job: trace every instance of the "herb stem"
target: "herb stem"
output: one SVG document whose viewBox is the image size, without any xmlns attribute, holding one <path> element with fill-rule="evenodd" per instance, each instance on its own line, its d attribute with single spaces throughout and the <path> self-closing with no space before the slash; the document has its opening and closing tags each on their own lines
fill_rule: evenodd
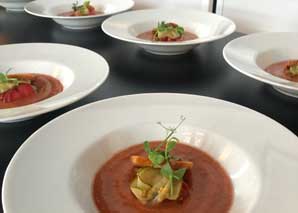
<svg viewBox="0 0 298 213">
<path fill-rule="evenodd" d="M 159 126 L 160 125 L 168 131 L 169 131 L 169 133 L 165 139 L 164 138 L 163 142 L 158 145 L 154 150 L 155 151 L 159 151 L 161 147 L 165 144 L 166 144 L 176 131 L 181 125 L 184 122 L 185 118 L 184 116 L 179 117 L 181 118 L 181 120 L 177 125 L 175 128 L 168 128 L 164 126 L 161 122 L 158 122 Z"/>
</svg>

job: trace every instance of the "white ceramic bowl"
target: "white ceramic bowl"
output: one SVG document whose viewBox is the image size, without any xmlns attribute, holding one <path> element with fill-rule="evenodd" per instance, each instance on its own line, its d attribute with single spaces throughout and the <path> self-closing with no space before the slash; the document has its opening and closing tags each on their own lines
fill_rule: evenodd
<svg viewBox="0 0 298 213">
<path fill-rule="evenodd" d="M 72 11 L 72 5 L 76 0 L 37 0 L 30 3 L 25 6 L 25 11 L 30 14 L 41 17 L 48 18 L 52 18 L 56 22 L 66 28 L 76 30 L 80 30 L 91 29 L 100 26 L 101 22 L 108 16 L 128 10 L 134 6 L 134 2 L 131 0 L 90 0 L 91 4 L 99 11 L 103 11 L 103 14 L 91 16 L 71 17 L 59 16 L 58 14 L 65 12 Z M 78 0 L 79 4 L 83 4 L 84 0 Z"/>
<path fill-rule="evenodd" d="M 19 12 L 24 11 L 24 8 L 25 4 L 33 0 L 0 0 L 0 6 L 2 6 L 6 8 L 6 10 L 10 11 L 14 11 Z"/>
<path fill-rule="evenodd" d="M 163 55 L 175 55 L 182 54 L 187 52 L 199 44 L 216 40 L 224 37 L 234 32 L 235 30 L 235 24 L 230 20 L 218 15 L 193 9 L 180 9 L 153 9 L 132 11 L 121 14 L 119 14 L 109 18 L 103 22 L 102 27 L 103 31 L 110 36 L 121 40 L 137 44 L 145 49 L 145 50 L 154 54 Z M 197 39 L 179 42 L 155 42 L 136 38 L 141 33 L 151 30 L 157 26 L 158 22 L 162 22 L 160 21 L 174 22 L 182 26 L 187 30 L 197 35 L 199 38 Z"/>
<path fill-rule="evenodd" d="M 272 75 L 264 71 L 265 68 L 274 63 L 291 59 L 298 59 L 298 52 L 294 44 L 298 43 L 298 33 L 292 32 L 273 32 L 269 33 L 260 33 L 244 36 L 236 39 L 230 42 L 224 47 L 223 52 L 224 57 L 228 64 L 238 71 L 250 77 L 273 86 L 277 91 L 290 96 L 298 98 L 298 83 L 292 82 Z"/>
<path fill-rule="evenodd" d="M 176 134 L 183 142 L 203 150 L 213 157 L 224 167 L 231 178 L 234 188 L 234 200 L 230 213 L 265 213 L 298 212 L 297 200 L 298 194 L 298 140 L 296 136 L 284 127 L 271 119 L 247 108 L 217 99 L 192 95 L 174 94 L 141 94 L 137 95 L 119 97 L 93 103 L 76 109 L 61 116 L 50 122 L 33 134 L 19 149 L 11 161 L 5 174 L 2 191 L 3 206 L 5 213 L 51 213 L 55 212 L 88 213 L 98 213 L 93 202 L 91 189 L 94 177 L 99 168 L 114 154 L 118 151 L 134 144 L 141 143 L 145 140 L 159 140 L 165 137 L 165 132 L 156 122 L 160 121 L 172 126 L 178 122 L 180 115 L 184 115 L 186 120 Z"/>
<path fill-rule="evenodd" d="M 36 43 L 27 43 L 25 44 L 18 44 L 4 45 L 0 46 L 0 70 L 3 71 L 13 68 L 9 73 L 38 73 L 50 75 L 57 78 L 63 84 L 64 90 L 60 93 L 54 96 L 39 102 L 25 106 L 7 109 L 0 109 L 0 122 L 13 122 L 28 119 L 41 114 L 52 111 L 72 103 L 84 97 L 93 91 L 104 82 L 108 75 L 109 69 L 108 65 L 104 58 L 92 51 L 82 48 L 74 46 L 58 44 Z"/>
</svg>

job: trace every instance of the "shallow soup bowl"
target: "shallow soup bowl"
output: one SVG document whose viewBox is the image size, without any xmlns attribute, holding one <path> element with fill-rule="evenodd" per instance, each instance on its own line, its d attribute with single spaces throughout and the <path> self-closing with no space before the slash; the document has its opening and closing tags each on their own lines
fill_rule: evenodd
<svg viewBox="0 0 298 213">
<path fill-rule="evenodd" d="M 22 44 L 16 44 L 0 45 L 0 72 L 3 73 L 9 71 L 9 74 L 20 74 L 31 73 L 48 75 L 55 78 L 60 81 L 63 86 L 63 90 L 59 93 L 51 97 L 35 102 L 26 105 L 22 105 L 11 108 L 4 108 L 0 109 L 0 122 L 16 122 L 29 119 L 34 117 L 60 108 L 75 102 L 86 96 L 99 87 L 104 82 L 108 75 L 109 71 L 109 67 L 104 58 L 96 53 L 86 49 L 70 45 L 43 43 L 26 43 Z M 86 70 L 88 70 L 88 75 L 86 74 Z"/>
<path fill-rule="evenodd" d="M 134 6 L 134 2 L 131 0 L 91 0 L 90 5 L 94 6 L 95 10 L 100 13 L 95 15 L 79 16 L 63 16 L 60 14 L 72 11 L 73 2 L 74 4 L 77 1 L 69 0 L 37 0 L 30 3 L 25 6 L 25 11 L 30 14 L 33 15 L 46 18 L 51 18 L 57 23 L 68 29 L 79 30 L 91 29 L 100 26 L 101 22 L 106 18 L 111 15 L 122 12 L 128 10 Z M 84 0 L 79 0 L 77 5 L 82 5 L 84 2 Z"/>
<path fill-rule="evenodd" d="M 236 39 L 230 42 L 224 47 L 223 52 L 224 57 L 228 64 L 241 73 L 257 80 L 273 86 L 277 91 L 289 96 L 298 98 L 298 82 L 290 81 L 273 75 L 265 71 L 266 68 L 271 65 L 279 62 L 298 59 L 298 53 L 294 44 L 298 42 L 298 33 L 292 32 L 270 32 L 266 33 L 258 33 L 245 36 Z"/>
<path fill-rule="evenodd" d="M 145 49 L 147 51 L 154 54 L 163 55 L 177 55 L 185 53 L 202 43 L 213 41 L 224 37 L 234 32 L 235 30 L 235 24 L 230 20 L 221 16 L 210 13 L 192 9 L 150 9 L 144 10 L 132 11 L 121 14 L 119 14 L 109 18 L 103 22 L 102 27 L 103 31 L 110 36 L 124 41 L 134 43 Z M 138 38 L 139 34 L 149 31 L 156 27 L 158 23 L 163 21 L 168 22 L 173 22 L 183 27 L 188 32 L 195 34 L 198 38 L 190 40 L 171 42 L 159 42 Z"/>
<path fill-rule="evenodd" d="M 178 128 L 175 136 L 182 142 L 204 151 L 222 166 L 230 178 L 233 185 L 234 195 L 230 213 L 297 212 L 297 197 L 298 193 L 297 176 L 298 172 L 297 165 L 298 150 L 297 137 L 284 127 L 267 117 L 251 110 L 231 103 L 216 99 L 198 96 L 177 94 L 140 94 L 137 95 L 118 97 L 97 102 L 78 108 L 59 117 L 50 122 L 40 129 L 24 142 L 12 159 L 6 171 L 2 191 L 3 208 L 6 213 L 41 213 L 65 212 L 78 213 L 86 212 L 91 213 L 98 212 L 94 203 L 92 194 L 95 175 L 102 166 L 116 153 L 135 144 L 141 144 L 145 141 L 160 140 L 165 138 L 167 132 L 156 123 L 160 121 L 167 126 L 176 126 L 182 113 L 187 120 Z M 272 203 L 272 196 L 279 201 Z M 116 175 L 121 175 L 120 171 L 115 171 Z M 282 198 L 287 194 L 287 199 Z"/>
</svg>

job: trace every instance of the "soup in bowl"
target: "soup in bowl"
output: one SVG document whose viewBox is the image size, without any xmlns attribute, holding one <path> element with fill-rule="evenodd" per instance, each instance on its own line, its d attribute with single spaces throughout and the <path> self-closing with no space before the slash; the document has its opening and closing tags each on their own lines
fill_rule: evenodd
<svg viewBox="0 0 298 213">
<path fill-rule="evenodd" d="M 193 212 L 194 208 L 196 212 L 236 212 L 240 209 L 244 212 L 249 212 L 253 207 L 258 196 L 259 184 L 258 173 L 248 156 L 230 141 L 222 136 L 194 127 L 176 124 L 149 124 L 145 123 L 119 129 L 107 134 L 85 151 L 77 160 L 73 167 L 70 178 L 72 191 L 77 201 L 86 212 L 101 212 L 105 213 L 112 212 Z M 247 184 L 248 179 L 255 187 L 248 190 Z"/>
</svg>

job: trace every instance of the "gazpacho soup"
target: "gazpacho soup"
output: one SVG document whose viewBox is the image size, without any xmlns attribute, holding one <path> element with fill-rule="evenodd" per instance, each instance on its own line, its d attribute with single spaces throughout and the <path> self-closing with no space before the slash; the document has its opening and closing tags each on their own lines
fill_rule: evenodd
<svg viewBox="0 0 298 213">
<path fill-rule="evenodd" d="M 158 141 L 146 141 L 142 144 L 132 146 L 114 155 L 100 168 L 95 177 L 93 185 L 93 198 L 98 209 L 102 213 L 110 213 L 114 212 L 129 213 L 149 213 L 153 212 L 164 213 L 227 213 L 232 206 L 233 198 L 233 186 L 230 178 L 222 166 L 214 159 L 204 152 L 189 145 L 183 144 L 179 140 L 174 134 L 185 118 L 181 118 L 181 122 L 174 128 L 167 127 L 160 123 L 159 124 L 168 131 L 165 139 Z"/>
</svg>

